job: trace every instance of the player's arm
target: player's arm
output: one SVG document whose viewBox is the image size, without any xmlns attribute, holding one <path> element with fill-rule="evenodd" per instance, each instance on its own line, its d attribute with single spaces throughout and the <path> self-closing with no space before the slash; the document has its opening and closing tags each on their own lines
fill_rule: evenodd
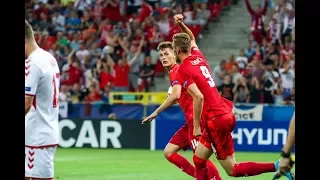
<svg viewBox="0 0 320 180">
<path fill-rule="evenodd" d="M 190 67 L 179 68 L 179 76 L 183 81 L 183 87 L 187 89 L 188 95 L 189 93 L 193 100 L 193 108 L 194 122 L 194 126 L 193 135 L 196 136 L 201 135 L 200 125 L 200 121 L 203 107 L 203 99 L 204 99 L 203 95 L 198 88 L 194 81 L 192 77 L 192 73 L 190 71 Z"/>
<path fill-rule="evenodd" d="M 181 92 L 181 86 L 182 85 L 178 84 L 178 81 L 174 81 L 172 84 L 172 92 L 166 100 L 150 115 L 142 120 L 142 124 L 149 121 L 149 122 L 151 121 L 158 116 L 158 114 L 172 105 L 180 98 Z"/>
<path fill-rule="evenodd" d="M 42 71 L 35 63 L 30 60 L 26 60 L 25 63 L 25 115 L 28 113 L 31 108 L 32 105 L 34 100 L 34 96 L 35 96 L 38 84 Z"/>
<path fill-rule="evenodd" d="M 168 98 L 154 111 L 158 114 L 169 107 L 175 104 L 178 99 L 180 98 L 181 94 L 181 86 L 180 84 L 176 84 L 174 85 L 173 85 L 172 89 L 172 93 L 168 97 Z"/>
<path fill-rule="evenodd" d="M 176 16 L 174 17 L 177 24 L 179 25 L 181 32 L 183 32 L 189 35 L 191 42 L 191 47 L 198 47 L 196 43 L 196 40 L 191 30 L 184 24 L 183 19 L 183 15 L 180 14 L 176 14 L 178 15 L 174 15 Z"/>
<path fill-rule="evenodd" d="M 264 5 L 261 13 L 264 15 L 266 14 L 268 7 L 268 0 L 264 0 Z"/>
<path fill-rule="evenodd" d="M 194 119 L 194 127 L 196 128 L 200 128 L 200 121 L 202 112 L 203 104 L 203 95 L 200 91 L 195 83 L 193 83 L 189 85 L 187 91 L 192 97 L 193 101 Z"/>
<path fill-rule="evenodd" d="M 292 150 L 295 143 L 295 116 L 293 116 L 290 122 L 289 129 L 288 137 L 286 142 L 282 150 L 284 153 L 289 154 L 290 154 Z"/>
<path fill-rule="evenodd" d="M 30 108 L 31 108 L 34 97 L 35 96 L 27 96 L 26 94 L 25 99 L 25 115 L 29 112 Z"/>
</svg>

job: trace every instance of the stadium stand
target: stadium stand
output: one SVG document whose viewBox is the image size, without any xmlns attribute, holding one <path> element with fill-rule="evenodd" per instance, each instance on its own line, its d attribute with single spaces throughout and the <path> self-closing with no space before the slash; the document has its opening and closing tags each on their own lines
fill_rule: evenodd
<svg viewBox="0 0 320 180">
<path fill-rule="evenodd" d="M 159 62 L 156 50 L 157 43 L 164 40 L 171 40 L 173 34 L 179 32 L 179 28 L 172 22 L 172 15 L 183 12 L 185 20 L 200 42 L 210 30 L 208 24 L 217 19 L 225 8 L 230 7 L 230 3 L 237 3 L 237 0 L 211 0 L 207 1 L 155 0 L 144 1 L 140 0 L 54 0 L 30 0 L 25 2 L 26 10 L 26 18 L 35 30 L 37 41 L 42 48 L 51 52 L 57 58 L 61 71 L 62 76 L 60 100 L 74 103 L 81 102 L 109 102 L 109 92 L 131 92 L 152 91 L 153 87 L 158 85 L 154 82 L 154 77 L 164 77 L 166 73 Z M 276 4 L 267 11 L 273 10 L 270 23 L 264 23 L 262 27 L 254 26 L 250 28 L 249 37 L 249 45 L 242 50 L 238 56 L 230 55 L 229 59 L 222 61 L 220 65 L 213 68 L 213 75 L 222 95 L 236 102 L 289 104 L 294 102 L 294 22 L 294 3 L 284 2 L 287 4 Z"/>
</svg>

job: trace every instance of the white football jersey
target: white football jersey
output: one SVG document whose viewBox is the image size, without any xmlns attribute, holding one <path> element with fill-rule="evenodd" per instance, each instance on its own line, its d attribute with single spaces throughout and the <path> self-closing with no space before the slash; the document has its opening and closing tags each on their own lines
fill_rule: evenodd
<svg viewBox="0 0 320 180">
<path fill-rule="evenodd" d="M 60 79 L 60 73 L 58 65 L 56 60 L 50 53 L 39 48 L 30 54 L 30 55 L 25 61 L 25 96 L 34 96 L 33 104 L 31 108 L 25 117 L 25 145 L 28 146 L 36 146 L 34 147 L 56 145 L 58 144 L 59 131 L 58 123 L 59 113 L 59 106 L 58 102 Z"/>
</svg>

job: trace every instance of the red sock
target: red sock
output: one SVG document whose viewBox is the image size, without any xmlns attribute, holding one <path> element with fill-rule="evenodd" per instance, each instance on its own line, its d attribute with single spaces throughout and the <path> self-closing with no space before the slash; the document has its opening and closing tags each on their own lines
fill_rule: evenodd
<svg viewBox="0 0 320 180">
<path fill-rule="evenodd" d="M 235 177 L 253 176 L 268 172 L 275 172 L 275 168 L 274 163 L 266 163 L 248 162 L 241 162 L 243 163 L 238 163 L 234 165 L 233 169 L 233 173 L 232 176 Z"/>
<path fill-rule="evenodd" d="M 217 180 L 222 180 L 222 178 L 221 178 L 217 168 L 216 167 L 210 160 L 207 160 L 207 164 L 206 162 L 208 168 L 209 176 L 210 180 L 212 179 Z"/>
<path fill-rule="evenodd" d="M 189 175 L 193 177 L 195 177 L 195 169 L 193 165 L 186 159 L 180 155 L 176 153 L 171 154 L 167 159 L 170 162 L 175 165 L 179 168 L 184 172 Z"/>
<path fill-rule="evenodd" d="M 207 164 L 206 165 L 207 160 L 202 159 L 198 157 L 195 155 L 194 154 L 193 159 L 195 166 L 195 168 L 196 180 L 209 180 L 209 174 Z"/>
</svg>

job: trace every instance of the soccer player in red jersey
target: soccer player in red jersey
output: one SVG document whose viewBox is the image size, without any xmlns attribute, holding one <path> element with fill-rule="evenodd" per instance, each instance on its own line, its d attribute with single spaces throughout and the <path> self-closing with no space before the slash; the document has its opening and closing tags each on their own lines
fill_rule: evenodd
<svg viewBox="0 0 320 180">
<path fill-rule="evenodd" d="M 233 106 L 231 102 L 221 97 L 219 94 L 212 77 L 210 68 L 206 61 L 206 59 L 198 48 L 192 33 L 183 22 L 183 15 L 179 14 L 174 16 L 174 20 L 180 27 L 183 33 L 175 34 L 173 38 L 173 47 L 176 55 L 181 61 L 180 67 L 178 73 L 179 82 L 187 92 L 192 96 L 193 102 L 194 120 L 193 135 L 196 136 L 202 135 L 200 141 L 193 157 L 196 170 L 196 180 L 208 180 L 208 169 L 206 165 L 207 161 L 214 152 L 221 165 L 229 176 L 237 177 L 252 176 L 267 172 L 276 172 L 279 163 L 267 163 L 247 162 L 237 163 L 235 159 L 234 150 L 234 141 L 231 133 L 234 129 L 235 125 L 235 117 L 232 111 Z M 205 128 L 201 135 L 200 123 L 201 117 L 203 120 Z"/>
<path fill-rule="evenodd" d="M 193 165 L 185 158 L 178 154 L 181 149 L 186 150 L 192 147 L 193 153 L 197 147 L 198 141 L 198 137 L 194 137 L 192 133 L 193 131 L 193 109 L 191 105 L 192 103 L 192 97 L 184 90 L 181 91 L 181 85 L 178 81 L 176 76 L 179 66 L 176 62 L 176 57 L 175 57 L 171 42 L 161 42 L 158 46 L 159 53 L 162 64 L 167 70 L 169 73 L 170 82 L 172 89 L 172 91 L 164 103 L 158 108 L 149 116 L 142 121 L 143 124 L 148 121 L 152 121 L 160 112 L 174 104 L 178 101 L 185 115 L 186 121 L 182 126 L 173 136 L 169 142 L 166 146 L 164 150 L 164 155 L 167 160 L 175 165 L 188 175 L 195 177 L 195 169 Z M 211 161 L 207 161 L 207 165 L 210 179 L 221 180 L 221 178 L 217 169 Z"/>
</svg>

